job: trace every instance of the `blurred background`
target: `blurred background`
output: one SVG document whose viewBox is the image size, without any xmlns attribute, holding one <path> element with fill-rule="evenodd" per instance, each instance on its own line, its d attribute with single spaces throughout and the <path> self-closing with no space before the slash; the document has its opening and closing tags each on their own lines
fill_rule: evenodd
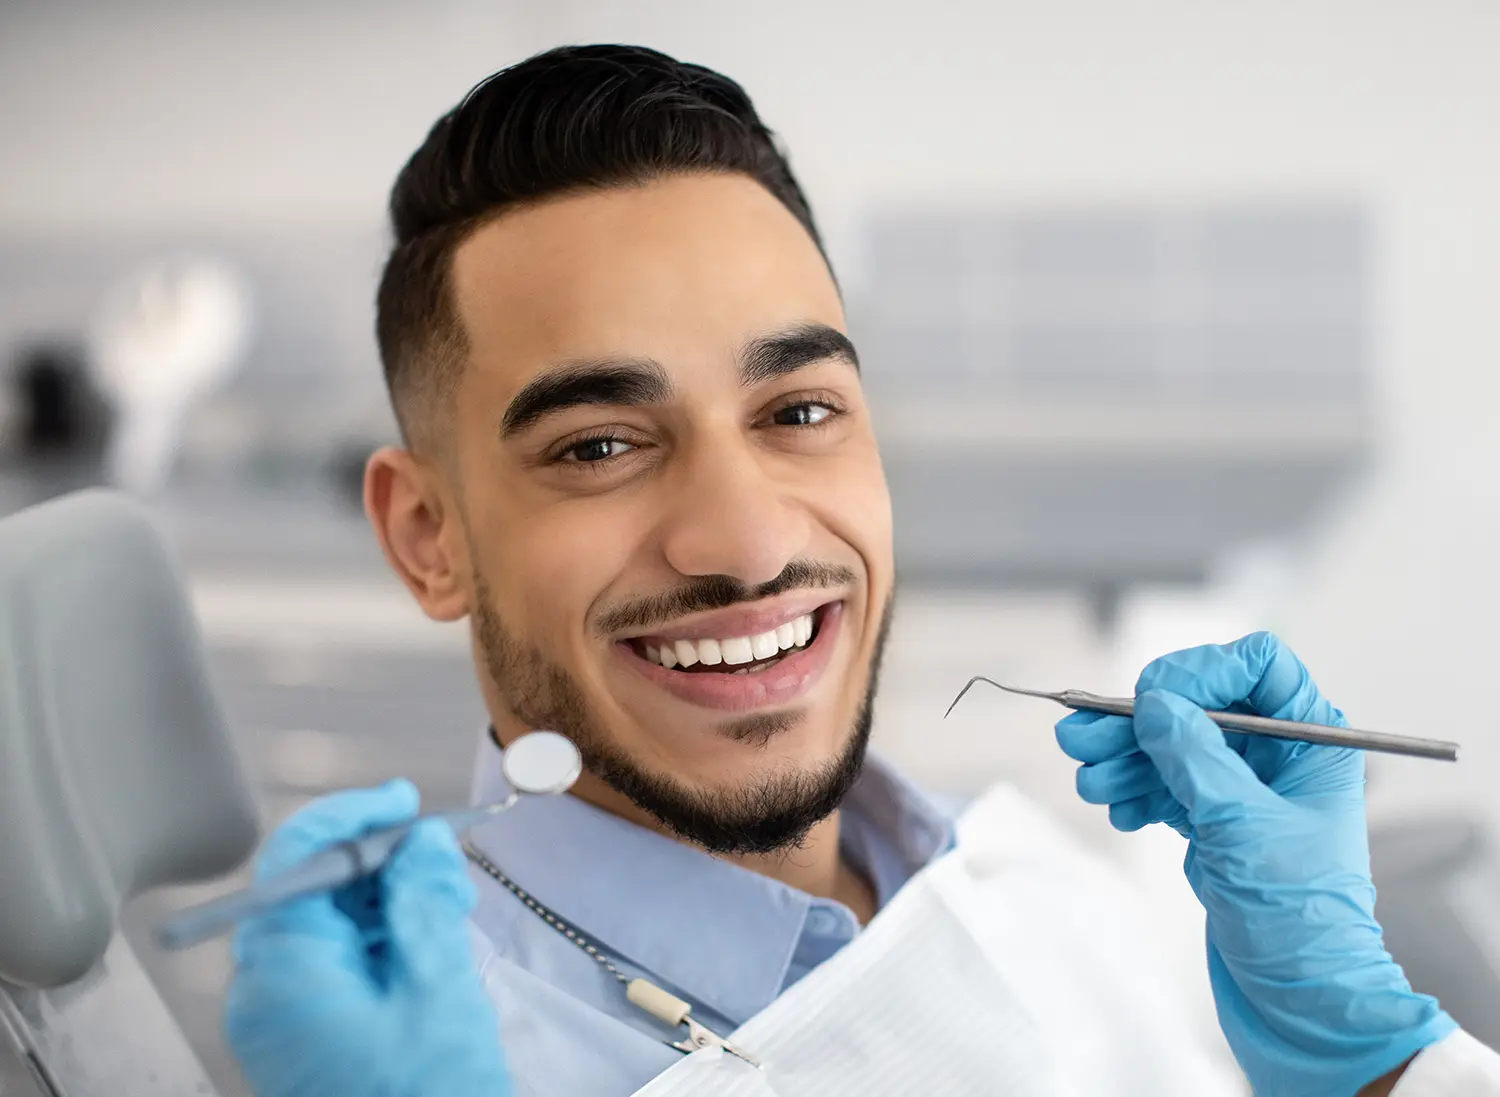
<svg viewBox="0 0 1500 1097">
<path fill-rule="evenodd" d="M 1118 835 L 1073 797 L 1072 765 L 1055 750 L 1048 705 L 978 691 L 945 723 L 941 711 L 971 673 L 1039 687 L 1127 693 L 1140 666 L 1162 651 L 1269 627 L 1289 639 L 1357 725 L 1463 741 L 1461 766 L 1375 758 L 1370 776 L 1377 876 L 1393 951 L 1477 1033 L 1497 1042 L 1500 995 L 1500 938 L 1482 904 L 1500 897 L 1491 857 L 1500 725 L 1471 692 L 1493 680 L 1500 606 L 1500 328 L 1494 320 L 1500 287 L 1500 7 L 1460 0 L 1262 3 L 764 0 L 752 5 L 661 0 L 184 3 L 4 1 L 0 14 L 0 510 L 112 476 L 149 495 L 184 556 L 226 704 L 262 787 L 268 823 L 325 789 L 408 774 L 440 805 L 463 801 L 482 717 L 462 630 L 427 623 L 385 569 L 358 507 L 358 472 L 369 449 L 394 437 L 371 332 L 389 184 L 433 121 L 487 73 L 566 41 L 635 41 L 720 69 L 742 82 L 790 149 L 844 285 L 895 497 L 903 587 L 878 713 L 876 745 L 934 791 L 959 802 L 996 780 L 1014 781 L 1136 878 L 1180 924 L 1185 976 L 1196 972 L 1201 939 L 1172 834 Z M 239 1092 L 215 1031 L 227 960 L 222 949 L 163 959 L 138 934 L 146 920 L 223 885 L 140 900 L 129 929 L 225 1093 Z"/>
</svg>

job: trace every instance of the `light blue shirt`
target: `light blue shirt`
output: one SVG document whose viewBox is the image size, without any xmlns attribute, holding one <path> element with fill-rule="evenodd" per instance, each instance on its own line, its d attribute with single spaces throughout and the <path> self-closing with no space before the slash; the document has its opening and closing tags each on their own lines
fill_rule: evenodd
<svg viewBox="0 0 1500 1097">
<path fill-rule="evenodd" d="M 725 1036 L 857 936 L 860 924 L 846 905 L 806 893 L 643 828 L 567 795 L 528 800 L 469 834 L 472 844 L 520 887 L 587 935 L 628 978 L 642 976 L 693 1004 L 693 1017 Z M 663 1040 L 683 1038 L 628 1002 L 617 978 L 476 866 L 479 903 L 472 920 L 479 931 L 482 975 L 499 1010 L 506 1051 L 519 1097 L 627 1097 L 683 1057 Z M 953 845 L 950 819 L 891 769 L 873 757 L 842 807 L 841 845 L 844 856 L 872 883 L 880 907 L 922 867 Z M 473 786 L 475 802 L 501 800 L 506 792 L 497 749 L 486 734 Z"/>
</svg>

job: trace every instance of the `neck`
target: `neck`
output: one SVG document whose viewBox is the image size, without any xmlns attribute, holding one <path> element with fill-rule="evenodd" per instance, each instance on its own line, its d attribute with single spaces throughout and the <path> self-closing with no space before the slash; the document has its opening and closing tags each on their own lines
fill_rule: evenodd
<svg viewBox="0 0 1500 1097">
<path fill-rule="evenodd" d="M 768 854 L 728 855 L 724 859 L 812 895 L 839 901 L 850 908 L 862 924 L 867 923 L 876 911 L 875 895 L 870 885 L 842 856 L 840 845 L 840 813 L 836 811 L 814 826 L 802 843 L 789 849 Z"/>
<path fill-rule="evenodd" d="M 839 842 L 840 832 L 840 817 L 837 811 L 813 826 L 802 842 L 793 847 L 764 854 L 725 854 L 722 859 L 816 896 L 830 898 L 834 896 L 837 886 L 841 859 Z"/>
</svg>

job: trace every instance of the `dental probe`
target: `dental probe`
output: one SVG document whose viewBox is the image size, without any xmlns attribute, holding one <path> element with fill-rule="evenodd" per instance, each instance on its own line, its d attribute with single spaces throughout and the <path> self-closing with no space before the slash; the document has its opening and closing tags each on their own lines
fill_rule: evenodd
<svg viewBox="0 0 1500 1097">
<path fill-rule="evenodd" d="M 360 837 L 330 847 L 294 867 L 267 880 L 180 912 L 157 928 L 157 939 L 166 949 L 183 949 L 202 942 L 231 929 L 239 921 L 296 897 L 333 890 L 378 871 L 390 859 L 415 824 L 427 818 L 446 821 L 458 835 L 512 807 L 522 795 L 555 795 L 568 790 L 581 774 L 581 757 L 575 745 L 566 737 L 552 731 L 535 731 L 517 738 L 502 754 L 502 773 L 512 790 L 506 799 L 491 804 L 427 815 L 403 824 L 376 829 Z"/>
<path fill-rule="evenodd" d="M 1247 734 L 1453 762 L 1457 761 L 1459 746 L 1456 742 L 1436 740 L 1223 711 L 1205 711 L 1206 717 L 1223 729 Z M 984 682 L 1010 693 L 1048 699 L 1075 710 L 1126 716 L 1134 715 L 1134 699 L 1106 697 L 1071 689 L 1058 692 L 1037 691 L 1008 686 L 983 676 L 975 676 L 968 681 L 945 713 L 945 718 L 975 683 Z"/>
</svg>

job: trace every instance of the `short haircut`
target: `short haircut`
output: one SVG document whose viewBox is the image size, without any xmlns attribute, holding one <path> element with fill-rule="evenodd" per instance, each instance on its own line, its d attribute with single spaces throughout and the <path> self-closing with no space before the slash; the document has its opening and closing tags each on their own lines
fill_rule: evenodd
<svg viewBox="0 0 1500 1097">
<path fill-rule="evenodd" d="M 377 336 L 387 386 L 403 437 L 410 445 L 428 437 L 427 422 L 451 400 L 469 350 L 450 284 L 454 252 L 475 229 L 507 210 L 546 199 L 596 189 L 639 184 L 673 173 L 711 172 L 740 173 L 758 181 L 794 215 L 822 251 L 822 244 L 807 202 L 773 133 L 762 122 L 745 90 L 725 76 L 639 46 L 595 45 L 556 48 L 499 72 L 474 87 L 460 104 L 440 119 L 399 174 L 389 201 L 395 241 L 377 292 Z"/>
</svg>

